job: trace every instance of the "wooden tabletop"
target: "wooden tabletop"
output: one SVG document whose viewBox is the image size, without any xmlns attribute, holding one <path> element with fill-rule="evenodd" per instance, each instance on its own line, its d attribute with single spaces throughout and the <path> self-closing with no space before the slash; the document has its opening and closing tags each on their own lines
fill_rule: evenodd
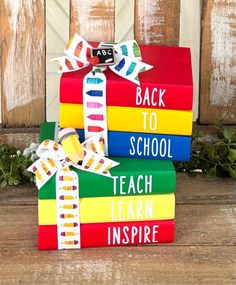
<svg viewBox="0 0 236 285">
<path fill-rule="evenodd" d="M 233 180 L 199 176 L 193 178 L 183 174 L 177 174 L 176 209 L 176 228 L 175 243 L 168 245 L 86 249 L 66 251 L 38 251 L 37 246 L 37 190 L 31 185 L 0 189 L 0 284 L 133 284 L 205 284 L 236 285 L 236 184 Z"/>
</svg>

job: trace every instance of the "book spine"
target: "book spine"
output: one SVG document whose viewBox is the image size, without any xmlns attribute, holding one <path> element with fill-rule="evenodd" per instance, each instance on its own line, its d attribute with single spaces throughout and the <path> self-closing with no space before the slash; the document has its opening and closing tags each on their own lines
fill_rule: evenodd
<svg viewBox="0 0 236 285">
<path fill-rule="evenodd" d="M 108 150 L 109 156 L 129 157 L 136 158 L 156 159 L 163 160 L 169 160 L 188 161 L 190 160 L 191 142 L 191 137 L 189 136 L 166 135 L 160 134 L 148 134 L 133 132 L 108 131 Z M 82 141 L 84 139 L 84 130 L 80 129 L 76 129 Z"/>
<path fill-rule="evenodd" d="M 176 179 L 174 171 L 154 171 L 136 172 L 132 174 L 128 171 L 124 172 L 125 171 L 114 172 L 112 179 L 105 177 L 100 176 L 87 172 L 82 174 L 79 171 L 75 170 L 79 176 L 79 180 L 80 198 L 99 197 L 112 197 L 142 195 L 147 195 L 166 194 L 175 192 Z M 56 199 L 56 180 L 54 176 L 42 187 L 38 193 L 39 199 Z"/>
<path fill-rule="evenodd" d="M 124 80 L 107 80 L 107 106 L 137 107 L 162 109 L 179 110 L 192 110 L 193 94 L 193 86 L 156 84 L 147 84 L 143 83 L 139 86 Z M 83 77 L 67 78 L 62 76 L 60 82 L 60 102 L 62 103 L 83 104 L 83 96 L 81 91 L 83 87 Z"/>
<path fill-rule="evenodd" d="M 193 112 L 189 111 L 164 110 L 141 108 L 118 107 L 112 106 L 107 106 L 107 122 L 108 130 L 115 131 L 140 132 L 141 133 L 167 134 L 176 135 L 187 135 L 187 136 L 192 134 L 192 113 Z M 78 120 L 78 118 L 83 118 L 84 114 L 83 109 L 83 105 L 77 104 L 64 104 L 60 103 L 60 127 L 64 128 L 68 127 L 72 127 L 82 129 L 84 128 L 84 120 Z"/>
<path fill-rule="evenodd" d="M 174 219 L 175 211 L 175 198 L 174 194 L 161 194 L 159 195 L 128 196 L 120 197 L 106 197 L 84 198 L 80 198 L 79 204 L 80 210 L 80 223 L 92 223 L 115 222 L 137 221 L 144 220 L 163 220 Z M 38 219 L 40 225 L 47 225 L 56 224 L 57 220 L 56 215 L 56 199 L 44 200 L 38 199 Z"/>
<path fill-rule="evenodd" d="M 110 246 L 140 245 L 143 244 L 151 244 L 168 243 L 173 242 L 174 238 L 174 220 L 167 220 L 163 221 L 147 221 L 110 223 L 88 224 L 81 224 L 81 248 L 89 247 Z M 57 231 L 57 225 L 49 225 L 45 226 L 39 225 L 38 228 L 38 246 L 40 250 L 58 250 Z"/>
</svg>

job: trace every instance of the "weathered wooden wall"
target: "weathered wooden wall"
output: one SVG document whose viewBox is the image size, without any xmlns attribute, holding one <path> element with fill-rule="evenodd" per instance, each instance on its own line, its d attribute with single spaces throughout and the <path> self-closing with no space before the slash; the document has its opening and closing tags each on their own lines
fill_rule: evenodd
<svg viewBox="0 0 236 285">
<path fill-rule="evenodd" d="M 235 76 L 236 64 L 236 4 L 235 0 L 193 0 L 191 4 L 189 0 L 52 0 L 48 1 L 42 0 L 0 0 L 0 11 L 1 61 L 0 68 L 1 82 L 0 99 L 2 112 L 0 122 L 8 126 L 37 125 L 45 118 L 45 108 L 47 112 L 46 120 L 56 120 L 58 116 L 58 88 L 59 78 L 55 73 L 56 67 L 49 63 L 49 59 L 61 53 L 70 33 L 78 32 L 89 40 L 99 41 L 104 40 L 126 40 L 133 36 L 141 43 L 168 45 L 184 45 L 191 46 L 195 87 L 194 118 L 198 117 L 199 52 L 201 48 L 201 62 L 200 99 L 199 114 L 201 123 L 211 123 L 216 119 L 224 117 L 226 122 L 236 124 L 236 80 Z M 45 86 L 45 32 L 47 36 L 47 90 Z M 202 2 L 202 40 L 200 45 L 200 1 Z"/>
<path fill-rule="evenodd" d="M 136 0 L 135 7 L 135 38 L 139 43 L 152 44 L 152 43 L 166 45 L 179 45 L 179 32 L 180 10 L 180 0 L 159 0 L 155 1 L 143 0 Z M 171 6 L 171 12 L 169 11 Z"/>
<path fill-rule="evenodd" d="M 79 0 L 71 0 L 71 17 L 70 34 L 78 33 L 84 37 L 88 40 L 99 41 L 114 41 L 114 35 L 115 25 L 114 27 L 115 19 L 114 21 L 115 15 L 115 4 L 114 0 L 93 0 L 89 1 Z"/>
<path fill-rule="evenodd" d="M 236 124 L 236 0 L 203 0 L 202 23 L 201 61 L 200 115 L 200 123 L 212 123 L 214 120 L 224 118 L 226 123 Z"/>
<path fill-rule="evenodd" d="M 45 33 L 44 0 L 38 0 L 26 1 L 16 0 L 12 1 L 8 0 L 0 0 L 0 11 L 1 15 L 0 19 L 1 59 L 1 100 L 2 122 L 6 126 L 22 125 L 31 126 L 38 125 L 40 121 L 45 120 Z"/>
</svg>

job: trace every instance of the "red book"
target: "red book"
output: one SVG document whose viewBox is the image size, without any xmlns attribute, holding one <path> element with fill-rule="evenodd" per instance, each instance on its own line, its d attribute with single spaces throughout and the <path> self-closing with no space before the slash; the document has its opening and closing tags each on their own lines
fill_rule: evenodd
<svg viewBox="0 0 236 285">
<path fill-rule="evenodd" d="M 144 62 L 155 66 L 150 70 L 138 74 L 141 82 L 140 86 L 118 76 L 109 69 L 105 72 L 107 79 L 107 105 L 114 106 L 141 107 L 180 110 L 191 110 L 193 99 L 193 87 L 191 61 L 191 56 L 189 48 L 148 45 L 140 45 L 141 51 Z M 64 73 L 61 78 L 60 83 L 60 103 L 66 103 L 83 104 L 82 94 L 83 78 L 91 69 L 90 66 L 79 71 Z M 92 43 L 95 47 L 98 44 Z"/>
<path fill-rule="evenodd" d="M 152 221 L 130 222 L 103 223 L 85 224 L 80 224 L 81 230 L 81 248 L 90 247 L 120 246 L 128 245 L 151 244 L 168 243 L 173 242 L 174 238 L 174 220 L 166 220 L 164 221 Z M 38 248 L 41 250 L 58 250 L 57 231 L 57 225 L 38 225 Z"/>
</svg>

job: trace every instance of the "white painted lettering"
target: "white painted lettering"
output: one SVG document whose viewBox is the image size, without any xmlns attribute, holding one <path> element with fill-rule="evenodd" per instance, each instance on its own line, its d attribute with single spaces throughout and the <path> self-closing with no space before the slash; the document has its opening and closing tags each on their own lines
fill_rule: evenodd
<svg viewBox="0 0 236 285">
<path fill-rule="evenodd" d="M 113 194 L 115 195 L 117 194 L 116 190 L 117 192 L 117 187 L 116 187 L 118 176 L 113 176 Z"/>
<path fill-rule="evenodd" d="M 143 112 L 141 113 L 143 116 L 143 130 L 146 130 L 147 126 L 147 120 L 148 112 Z"/>
<path fill-rule="evenodd" d="M 131 136 L 130 138 L 130 142 L 132 150 L 131 148 L 129 151 L 130 155 L 135 155 L 135 148 L 134 144 L 135 140 L 135 137 Z"/>
<path fill-rule="evenodd" d="M 160 155 L 161 157 L 165 157 L 166 155 L 167 150 L 165 149 L 167 148 L 166 141 L 165 139 L 161 139 L 160 144 Z"/>
<path fill-rule="evenodd" d="M 148 226 L 144 226 L 144 243 L 150 243 L 151 242 L 148 236 L 149 236 L 150 232 L 150 228 Z"/>
<path fill-rule="evenodd" d="M 143 193 L 143 188 L 140 187 L 140 181 L 141 179 L 143 183 L 143 178 L 144 180 L 143 175 L 139 175 L 137 179 L 137 191 L 139 194 Z M 146 191 L 146 186 L 145 189 Z M 146 179 L 146 176 L 145 177 Z"/>
<path fill-rule="evenodd" d="M 142 90 L 140 86 L 139 85 L 136 89 L 136 105 L 138 106 L 142 104 L 142 98 L 141 94 Z"/>
<path fill-rule="evenodd" d="M 152 106 L 156 106 L 157 104 L 157 103 L 154 98 L 155 98 L 155 96 L 158 91 L 158 89 L 157 88 L 153 88 L 151 98 L 151 102 Z"/>
<path fill-rule="evenodd" d="M 129 227 L 128 226 L 124 226 L 123 231 L 125 238 L 122 239 L 122 243 L 124 244 L 128 244 L 129 242 L 129 235 L 128 237 Z"/>
<path fill-rule="evenodd" d="M 152 193 L 152 175 L 145 175 L 145 193 Z"/>
<path fill-rule="evenodd" d="M 160 89 L 159 102 L 159 107 L 162 107 L 160 106 L 165 107 L 165 105 L 162 97 L 163 97 L 166 91 L 166 89 L 162 90 L 163 89 Z"/>
<path fill-rule="evenodd" d="M 152 242 L 154 243 L 158 243 L 157 237 L 158 231 L 159 226 L 158 225 L 154 225 L 153 227 L 152 234 Z"/>
</svg>

